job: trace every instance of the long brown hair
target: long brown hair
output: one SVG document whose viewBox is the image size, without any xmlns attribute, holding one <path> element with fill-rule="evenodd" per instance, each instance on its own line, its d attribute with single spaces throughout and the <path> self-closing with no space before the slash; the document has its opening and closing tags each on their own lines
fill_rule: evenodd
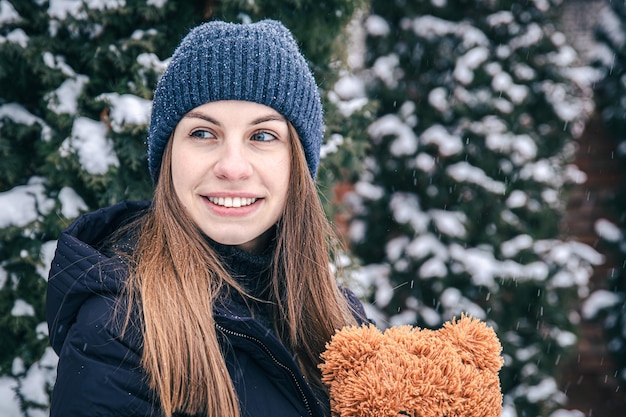
<svg viewBox="0 0 626 417">
<path fill-rule="evenodd" d="M 168 417 L 177 412 L 215 416 L 239 416 L 238 400 L 218 343 L 212 307 L 223 288 L 231 288 L 245 295 L 243 290 L 228 273 L 199 229 L 186 214 L 174 191 L 171 174 L 171 139 L 165 149 L 158 183 L 155 190 L 152 208 L 140 221 L 137 249 L 130 256 L 131 273 L 127 282 L 128 303 L 126 325 L 131 323 L 130 311 L 139 306 L 143 345 L 142 364 L 147 374 L 150 387 L 158 397 L 164 415 Z M 331 272 L 330 265 L 335 238 L 318 196 L 316 186 L 309 173 L 301 143 L 294 128 L 289 124 L 292 155 L 289 193 L 283 215 L 276 227 L 276 247 L 273 259 L 270 297 L 276 331 L 283 344 L 296 355 L 301 369 L 311 385 L 322 387 L 317 366 L 326 344 L 337 329 L 356 321 Z"/>
</svg>

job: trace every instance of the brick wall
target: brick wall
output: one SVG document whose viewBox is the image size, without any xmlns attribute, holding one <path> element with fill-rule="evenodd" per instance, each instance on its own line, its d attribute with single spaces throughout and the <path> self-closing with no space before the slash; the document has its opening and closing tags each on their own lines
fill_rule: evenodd
<svg viewBox="0 0 626 417">
<path fill-rule="evenodd" d="M 595 268 L 590 284 L 591 291 L 600 288 L 606 288 L 608 276 L 613 268 L 621 267 L 621 260 L 617 259 L 599 240 L 594 231 L 594 224 L 597 219 L 604 218 L 614 220 L 616 215 L 609 206 L 610 200 L 623 178 L 623 169 L 614 155 L 617 141 L 608 135 L 598 117 L 591 120 L 579 142 L 576 163 L 588 176 L 587 182 L 575 187 L 568 196 L 567 209 L 563 224 L 563 233 L 568 237 L 592 246 L 606 257 L 606 263 Z M 626 417 L 625 387 L 620 387 L 615 377 L 615 368 L 601 324 L 594 321 L 582 320 L 579 329 L 579 342 L 573 356 L 564 362 L 561 378 L 561 387 L 567 393 L 569 400 L 566 408 L 582 410 L 587 417 Z"/>
<path fill-rule="evenodd" d="M 599 218 L 614 219 L 618 216 L 610 207 L 610 200 L 623 179 L 623 170 L 615 156 L 617 141 L 606 132 L 600 118 L 596 116 L 588 124 L 578 143 L 576 165 L 588 175 L 587 182 L 574 188 L 568 196 L 566 215 L 563 224 L 563 232 L 566 237 L 588 244 L 606 256 L 606 263 L 595 268 L 590 284 L 591 291 L 607 287 L 607 279 L 613 268 L 621 268 L 621 259 L 617 259 L 599 240 L 594 230 L 594 224 Z M 566 408 L 581 410 L 587 417 L 626 417 L 626 387 L 620 387 L 615 377 L 615 367 L 607 346 L 607 340 L 600 322 L 582 320 L 579 329 L 580 338 L 575 353 L 562 366 L 561 387 L 568 395 L 569 401 Z M 593 30 L 596 25 L 601 24 L 603 10 L 608 6 L 602 0 L 564 0 L 562 7 L 561 20 L 563 31 L 579 54 L 583 63 L 592 58 L 597 48 L 594 39 Z"/>
</svg>

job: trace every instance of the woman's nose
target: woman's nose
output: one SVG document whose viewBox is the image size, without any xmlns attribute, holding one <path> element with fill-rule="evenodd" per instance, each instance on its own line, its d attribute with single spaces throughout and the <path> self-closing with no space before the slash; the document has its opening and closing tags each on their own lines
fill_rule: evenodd
<svg viewBox="0 0 626 417">
<path fill-rule="evenodd" d="M 214 174 L 219 178 L 231 181 L 235 181 L 247 178 L 251 176 L 253 169 L 246 151 L 244 144 L 225 141 L 222 146 L 216 163 L 214 166 Z"/>
</svg>

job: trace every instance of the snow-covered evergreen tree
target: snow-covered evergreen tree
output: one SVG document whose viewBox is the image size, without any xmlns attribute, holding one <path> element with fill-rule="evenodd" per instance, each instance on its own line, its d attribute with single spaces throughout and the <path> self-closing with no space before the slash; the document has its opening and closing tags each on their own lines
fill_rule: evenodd
<svg viewBox="0 0 626 417">
<path fill-rule="evenodd" d="M 362 0 L 281 1 L 277 0 L 240 1 L 126 0 L 0 0 L 0 179 L 0 383 L 0 416 L 42 416 L 47 414 L 49 391 L 54 380 L 57 357 L 48 346 L 44 302 L 48 267 L 59 232 L 81 213 L 125 199 L 150 199 L 152 185 L 148 175 L 144 145 L 153 89 L 175 46 L 186 32 L 202 20 L 220 18 L 231 21 L 255 21 L 265 17 L 281 19 L 294 33 L 307 57 L 311 60 L 326 98 L 334 87 L 342 67 L 340 57 L 344 52 L 343 29 Z M 328 134 L 335 143 L 344 142 L 347 146 L 335 153 L 331 145 L 326 152 L 333 155 L 319 173 L 326 185 L 354 161 L 349 152 L 358 148 L 352 139 L 359 123 L 342 123 L 347 118 L 336 109 L 342 99 L 328 100 Z"/>
<path fill-rule="evenodd" d="M 580 133 L 592 106 L 586 86 L 575 67 L 577 55 L 553 23 L 558 1 L 456 0 L 403 1 L 373 0 L 371 15 L 366 19 L 368 95 L 381 101 L 376 119 L 368 128 L 370 148 L 363 173 L 350 199 L 356 215 L 349 230 L 354 249 L 364 265 L 357 276 L 372 291 L 370 311 L 380 325 L 411 324 L 434 328 L 465 311 L 492 324 L 502 341 L 505 365 L 501 374 L 506 416 L 546 416 L 564 404 L 565 396 L 557 384 L 558 366 L 576 343 L 577 300 L 587 294 L 592 265 L 603 260 L 591 247 L 561 238 L 559 229 L 566 184 L 584 180 L 584 175 L 569 163 L 574 151 L 572 139 Z"/>
<path fill-rule="evenodd" d="M 616 157 L 626 164 L 626 3 L 619 1 L 607 2 L 607 8 L 599 21 L 603 24 L 597 28 L 597 38 L 604 49 L 597 54 L 596 65 L 602 72 L 602 78 L 596 87 L 596 95 L 597 107 L 609 132 L 618 141 Z M 618 225 L 603 218 L 596 223 L 596 232 L 607 243 L 613 246 L 619 263 L 608 278 L 608 288 L 595 291 L 586 304 L 589 318 L 602 318 L 609 335 L 609 350 L 613 352 L 613 357 L 618 366 L 617 375 L 623 387 L 626 386 L 626 273 L 624 259 L 626 252 L 626 185 L 622 184 L 615 197 L 613 207 L 617 217 Z M 626 176 L 626 168 L 621 173 Z"/>
</svg>

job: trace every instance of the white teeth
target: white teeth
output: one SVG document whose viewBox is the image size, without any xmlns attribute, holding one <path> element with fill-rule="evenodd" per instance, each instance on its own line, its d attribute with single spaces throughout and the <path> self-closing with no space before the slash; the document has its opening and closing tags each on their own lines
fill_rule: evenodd
<svg viewBox="0 0 626 417">
<path fill-rule="evenodd" d="M 257 198 L 228 197 L 208 197 L 208 200 L 214 204 L 226 207 L 232 207 L 236 208 L 250 205 L 257 201 Z"/>
</svg>

